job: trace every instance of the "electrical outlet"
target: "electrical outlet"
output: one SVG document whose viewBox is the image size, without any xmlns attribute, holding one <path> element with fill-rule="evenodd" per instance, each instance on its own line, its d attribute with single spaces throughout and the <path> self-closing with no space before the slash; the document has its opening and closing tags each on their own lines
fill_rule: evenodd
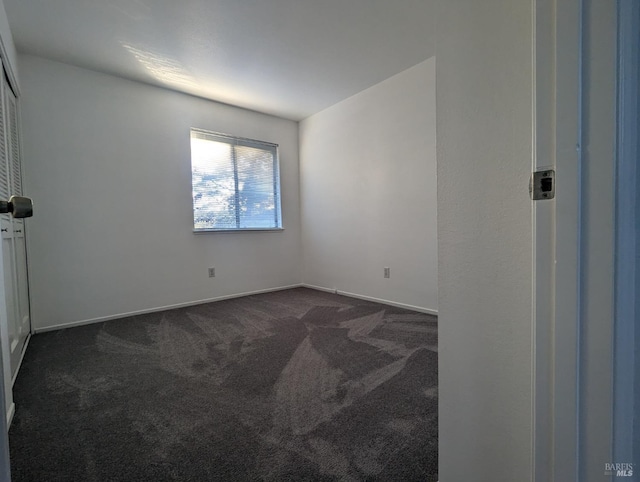
<svg viewBox="0 0 640 482">
<path fill-rule="evenodd" d="M 210 278 L 215 277 L 215 269 L 214 267 L 210 267 L 209 269 L 208 267 L 208 275 Z"/>
<path fill-rule="evenodd" d="M 388 267 L 384 267 L 384 278 L 390 278 L 390 268 Z"/>
</svg>

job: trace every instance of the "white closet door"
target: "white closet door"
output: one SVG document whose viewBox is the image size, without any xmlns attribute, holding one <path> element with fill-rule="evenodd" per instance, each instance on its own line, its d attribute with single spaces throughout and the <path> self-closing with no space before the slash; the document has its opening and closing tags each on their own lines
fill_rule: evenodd
<svg viewBox="0 0 640 482">
<path fill-rule="evenodd" d="M 15 287 L 15 275 L 13 237 L 13 227 L 11 216 L 6 213 L 0 215 L 0 224 L 1 244 L 3 263 L 4 284 L 5 292 L 4 292 L 7 315 L 11 368 L 11 373 L 13 374 L 13 367 L 20 359 L 13 355 L 18 352 L 19 337 L 17 331 L 16 316 L 17 318 Z M 8 200 L 10 196 L 9 146 L 7 140 L 7 131 L 5 108 L 5 104 L 3 100 L 0 104 L 0 200 Z M 7 87 L 3 77 L 1 93 L 4 101 L 4 92 Z"/>
<path fill-rule="evenodd" d="M 30 331 L 30 314 L 27 269 L 27 262 L 25 232 L 25 223 L 23 219 L 12 218 L 16 261 L 17 293 L 19 324 L 18 330 L 22 338 L 26 339 Z M 19 122 L 17 100 L 12 91 L 7 89 L 9 99 L 8 106 L 11 149 L 10 155 L 12 195 L 23 196 L 21 166 L 22 156 L 19 135 Z"/>
<path fill-rule="evenodd" d="M 14 219 L 7 214 L 2 214 L 0 220 L 2 239 L 2 253 L 4 264 L 5 295 L 7 310 L 11 368 L 11 374 L 15 377 L 30 329 L 26 249 L 24 231 L 24 221 L 20 219 Z M 4 135 L 0 141 L 0 199 L 8 200 L 12 195 L 22 195 L 21 160 L 21 154 L 18 129 L 19 124 L 18 119 L 17 101 L 5 78 L 3 78 L 3 101 L 2 112 L 0 116 Z"/>
</svg>

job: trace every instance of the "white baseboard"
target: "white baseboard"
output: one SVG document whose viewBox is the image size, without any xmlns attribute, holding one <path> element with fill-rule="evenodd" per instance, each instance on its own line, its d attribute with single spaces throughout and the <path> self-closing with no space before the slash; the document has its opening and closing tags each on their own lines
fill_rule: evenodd
<svg viewBox="0 0 640 482">
<path fill-rule="evenodd" d="M 379 303 L 393 306 L 403 308 L 410 310 L 438 316 L 438 311 L 426 308 L 388 300 L 347 292 L 329 288 L 312 285 L 304 283 L 301 285 L 304 287 L 321 291 L 333 293 L 345 296 Z"/>
<path fill-rule="evenodd" d="M 6 416 L 7 418 L 7 430 L 9 429 L 13 420 L 15 413 L 15 404 L 13 401 L 9 407 L 8 407 Z"/>
<path fill-rule="evenodd" d="M 358 294 L 304 283 L 290 285 L 265 289 L 220 296 L 212 298 L 169 305 L 100 317 L 59 324 L 41 328 L 33 328 L 33 333 L 40 333 L 79 326 L 91 324 L 139 315 L 203 304 L 230 299 L 295 288 L 302 287 L 338 294 L 345 296 L 389 305 L 429 314 L 438 315 L 438 311 L 427 308 Z"/>
<path fill-rule="evenodd" d="M 20 370 L 22 364 L 31 338 L 31 334 L 28 334 L 27 338 L 26 338 L 24 346 L 22 347 L 22 351 L 18 364 L 17 368 L 14 374 L 13 374 L 11 382 L 12 386 L 13 386 L 16 380 L 18 374 Z"/>
<path fill-rule="evenodd" d="M 272 292 L 301 287 L 303 284 L 295 284 L 293 285 L 270 288 L 222 296 L 206 299 L 176 304 L 141 310 L 125 313 L 116 314 L 107 316 L 72 322 L 55 325 L 41 328 L 34 328 L 33 333 L 40 333 L 79 326 L 91 324 L 139 315 L 203 304 L 213 302 L 265 293 Z"/>
</svg>

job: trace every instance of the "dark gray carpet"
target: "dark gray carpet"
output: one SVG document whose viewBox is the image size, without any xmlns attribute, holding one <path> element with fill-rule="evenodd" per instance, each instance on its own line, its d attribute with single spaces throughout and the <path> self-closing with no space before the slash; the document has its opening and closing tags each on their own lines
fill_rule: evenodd
<svg viewBox="0 0 640 482">
<path fill-rule="evenodd" d="M 15 386 L 16 415 L 10 432 L 13 481 L 233 481 L 256 480 L 283 481 L 429 481 L 437 479 L 437 319 L 433 316 L 308 289 L 300 288 L 190 307 L 35 335 L 32 339 Z"/>
</svg>

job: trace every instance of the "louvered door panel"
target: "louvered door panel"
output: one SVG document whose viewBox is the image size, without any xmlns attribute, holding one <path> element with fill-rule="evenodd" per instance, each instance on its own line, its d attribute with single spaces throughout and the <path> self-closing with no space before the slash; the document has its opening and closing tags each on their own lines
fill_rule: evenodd
<svg viewBox="0 0 640 482">
<path fill-rule="evenodd" d="M 9 90 L 7 97 L 8 97 L 8 127 L 10 147 L 10 163 L 8 163 L 11 171 L 10 175 L 11 183 L 10 181 L 11 195 L 22 196 L 21 156 L 18 129 L 17 101 Z"/>
</svg>

